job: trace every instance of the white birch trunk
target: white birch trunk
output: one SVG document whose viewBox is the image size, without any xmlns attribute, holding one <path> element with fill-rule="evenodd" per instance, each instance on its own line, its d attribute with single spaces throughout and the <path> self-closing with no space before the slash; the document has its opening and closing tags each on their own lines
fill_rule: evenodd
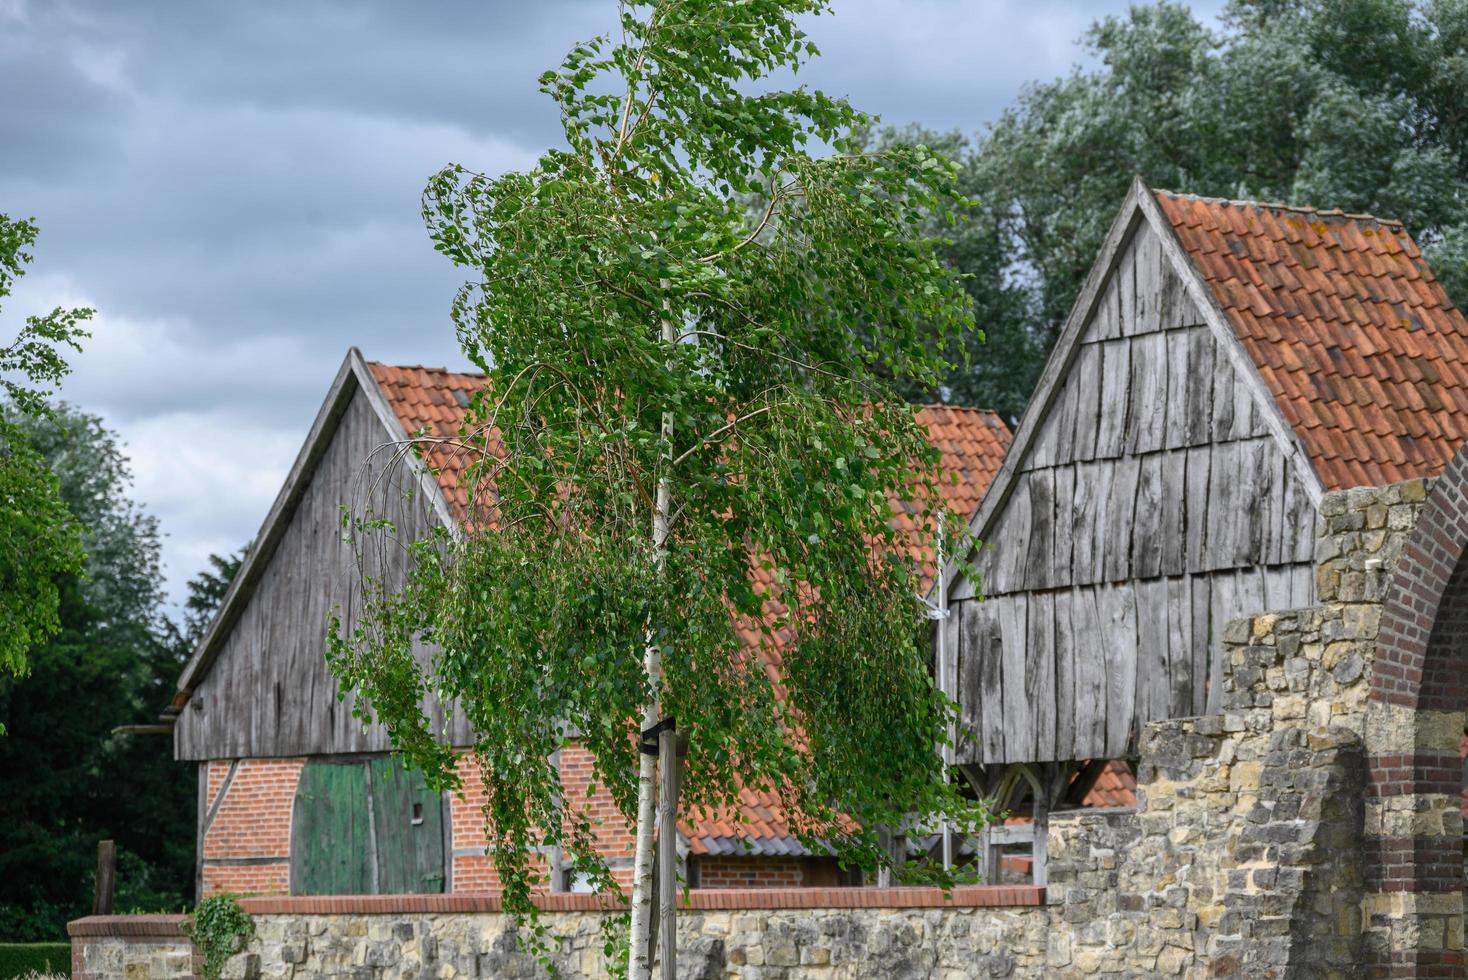
<svg viewBox="0 0 1468 980">
<path fill-rule="evenodd" d="M 638 802 L 630 931 L 628 980 L 650 980 L 652 960 L 650 946 L 653 878 L 655 813 L 657 792 L 657 756 L 639 754 Z M 642 715 L 642 730 L 647 731 L 661 719 L 661 650 L 650 639 L 644 654 L 644 668 L 650 694 Z M 661 561 L 667 537 L 671 496 L 670 475 L 665 467 L 671 461 L 671 453 L 665 450 L 664 469 L 658 480 L 652 525 L 652 543 L 657 560 Z M 665 316 L 661 323 L 662 340 L 671 346 L 677 343 L 677 331 L 671 319 Z M 673 422 L 671 413 L 665 412 L 662 419 L 662 438 L 671 447 Z M 668 284 L 665 280 L 662 285 L 666 291 Z"/>
</svg>

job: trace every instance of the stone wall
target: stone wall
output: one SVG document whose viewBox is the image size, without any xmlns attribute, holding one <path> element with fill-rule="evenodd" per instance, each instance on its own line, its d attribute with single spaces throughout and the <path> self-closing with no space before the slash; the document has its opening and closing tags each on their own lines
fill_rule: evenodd
<svg viewBox="0 0 1468 980">
<path fill-rule="evenodd" d="M 1150 724 L 1141 734 L 1136 809 L 1053 812 L 1049 828 L 1049 886 L 1045 889 L 970 888 L 946 898 L 932 889 L 810 889 L 694 892 L 679 921 L 680 976 L 704 978 L 895 978 L 1149 976 L 1358 976 L 1363 962 L 1402 941 L 1393 926 L 1407 897 L 1382 894 L 1363 874 L 1363 855 L 1395 818 L 1368 789 L 1367 748 L 1383 741 L 1369 698 L 1383 597 L 1430 487 L 1423 481 L 1329 494 L 1323 504 L 1317 568 L 1320 606 L 1234 621 L 1225 628 L 1221 714 Z M 256 941 L 230 964 L 230 976 L 523 977 L 543 975 L 496 906 L 442 904 L 496 900 L 398 895 L 371 899 L 277 899 L 246 902 L 260 923 Z M 587 896 L 549 895 L 545 918 L 553 964 L 567 977 L 604 976 L 603 927 L 610 917 Z M 82 977 L 127 976 L 129 943 L 93 920 L 80 920 L 76 957 Z M 187 945 L 162 950 L 155 937 L 135 954 L 157 968 L 181 964 Z M 1461 951 L 1461 928 L 1440 944 Z"/>
<path fill-rule="evenodd" d="M 1049 911 L 1042 906 L 1043 888 L 960 888 L 947 898 L 933 888 L 694 892 L 679 918 L 679 975 L 688 978 L 946 978 L 1047 975 Z M 497 910 L 496 900 L 429 896 L 385 896 L 366 898 L 244 900 L 256 921 L 256 936 L 246 951 L 229 961 L 226 978 L 367 977 L 400 980 L 434 977 L 532 978 L 548 976 L 546 968 L 519 942 L 512 919 Z M 72 922 L 74 977 L 92 980 L 115 977 L 182 978 L 191 975 L 190 945 L 179 930 L 183 917 L 152 917 L 150 936 L 121 935 L 138 917 L 96 917 Z M 605 928 L 621 920 L 590 896 L 552 896 L 540 922 L 546 929 L 549 962 L 561 978 L 606 977 Z"/>
</svg>

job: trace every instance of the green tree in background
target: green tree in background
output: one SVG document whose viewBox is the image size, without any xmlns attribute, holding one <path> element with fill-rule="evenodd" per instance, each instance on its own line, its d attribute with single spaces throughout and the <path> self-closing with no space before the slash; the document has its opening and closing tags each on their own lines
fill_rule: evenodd
<svg viewBox="0 0 1468 980">
<path fill-rule="evenodd" d="M 79 531 L 84 557 L 81 567 L 54 573 L 51 582 L 58 596 L 57 632 L 30 650 L 28 677 L 0 674 L 0 716 L 10 728 L 0 740 L 0 931 L 5 940 L 64 939 L 64 922 L 89 911 L 96 841 L 111 837 L 119 846 L 118 909 L 177 910 L 193 896 L 195 783 L 193 768 L 175 763 L 166 738 L 112 735 L 113 727 L 154 719 L 167 703 L 179 672 L 193 645 L 188 633 L 163 620 L 157 521 L 128 500 L 131 477 L 121 445 L 99 419 L 63 403 L 42 416 L 24 415 L 8 406 L 0 416 L 20 433 L 52 477 L 70 521 Z M 190 621 L 203 620 L 235 563 L 233 558 L 214 561 L 215 571 L 191 582 Z"/>
<path fill-rule="evenodd" d="M 1451 296 L 1468 297 L 1468 3 L 1445 0 L 1234 0 L 1219 30 L 1208 29 L 1181 3 L 1157 3 L 1094 24 L 1083 41 L 1100 66 L 1029 87 L 990 129 L 972 141 L 947 136 L 945 144 L 959 155 L 961 187 L 979 206 L 959 212 L 960 227 L 945 255 L 968 279 L 978 324 L 996 342 L 985 346 L 976 371 L 958 371 L 945 380 L 958 400 L 1019 414 L 1133 177 L 1139 174 L 1155 187 L 1205 195 L 1305 204 L 1401 219 L 1416 236 Z M 940 142 L 933 134 L 887 131 L 877 145 L 916 139 Z"/>
<path fill-rule="evenodd" d="M 210 554 L 207 559 L 210 568 L 201 571 L 187 583 L 188 595 L 184 602 L 184 615 L 183 628 L 178 641 L 186 659 L 203 638 L 228 589 L 249 551 L 249 545 L 228 556 Z M 170 678 L 170 683 L 177 678 Z"/>
<path fill-rule="evenodd" d="M 0 346 L 0 394 L 13 410 L 0 414 L 0 674 L 24 675 L 29 650 L 59 629 L 57 576 L 78 569 L 82 560 L 79 530 L 58 494 L 57 482 L 20 427 L 20 419 L 44 418 L 49 410 L 44 395 L 69 371 L 62 349 L 79 350 L 79 341 L 87 335 L 82 325 L 93 313 L 88 309 L 56 309 L 46 315 L 28 317 L 8 345 Z M 6 299 L 32 259 L 31 249 L 39 232 L 33 220 L 14 220 L 0 213 L 0 300 Z"/>
<path fill-rule="evenodd" d="M 462 704 L 476 732 L 475 756 L 486 783 L 488 832 L 509 909 L 529 913 L 538 847 L 560 845 L 598 888 L 615 887 L 579 799 L 565 799 L 552 758 L 575 730 L 595 755 L 595 774 L 636 832 L 630 975 L 647 976 L 655 759 L 637 752 L 637 734 L 670 714 L 689 739 L 683 810 L 733 811 L 743 786 L 776 794 L 801 839 L 872 865 L 886 856 L 879 827 L 946 812 L 968 823 L 979 814 L 945 783 L 937 752 L 951 708 L 930 680 L 918 561 L 892 521 L 892 501 L 907 501 L 925 542 L 935 535 L 935 453 L 894 384 L 934 385 L 972 320 L 970 300 L 922 234 L 924 216 L 958 204 L 952 165 L 922 146 L 866 154 L 848 135 L 869 121 L 845 103 L 806 89 L 764 91 L 764 78 L 794 69 L 815 53 L 796 20 L 828 10 L 823 0 L 662 0 L 622 5 L 621 37 L 579 44 L 540 84 L 558 102 L 566 141 L 530 170 L 491 178 L 452 166 L 429 182 L 423 207 L 436 247 L 474 276 L 453 307 L 462 345 L 492 381 L 458 450 L 480 459 L 473 475 L 495 481 L 464 539 L 419 542 L 414 579 L 400 591 L 383 582 L 359 631 L 334 643 L 333 664 L 346 688 L 357 688 L 412 762 L 448 778 L 454 764 L 419 707 L 428 689 Z M 761 647 L 780 649 L 780 694 L 737 629 L 740 621 Z M 419 635 L 438 647 L 427 673 L 412 656 Z M 751 586 L 757 569 L 772 586 L 763 595 Z M 810 156 L 807 143 L 835 147 L 834 155 Z"/>
</svg>

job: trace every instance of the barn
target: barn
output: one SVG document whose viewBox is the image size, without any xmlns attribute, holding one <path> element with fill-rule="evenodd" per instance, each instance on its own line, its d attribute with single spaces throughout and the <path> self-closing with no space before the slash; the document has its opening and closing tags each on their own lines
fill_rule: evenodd
<svg viewBox="0 0 1468 980">
<path fill-rule="evenodd" d="M 324 663 L 328 615 L 339 607 L 351 627 L 358 558 L 342 536 L 340 510 L 376 486 L 375 509 L 393 518 L 405 536 L 463 519 L 467 500 L 452 458 L 430 459 L 439 476 L 415 470 L 416 493 L 380 492 L 391 449 L 414 435 L 456 436 L 472 396 L 487 383 L 482 375 L 368 362 L 354 348 L 341 365 L 302 449 L 206 636 L 186 666 L 165 719 L 172 727 L 175 758 L 198 766 L 198 891 L 256 894 L 494 893 L 500 885 L 484 845 L 481 783 L 472 762 L 463 764 L 464 792 L 439 797 L 393 758 L 385 731 L 356 720 Z M 812 855 L 792 836 L 774 800 L 746 790 L 742 814 L 680 827 L 679 848 L 689 884 L 698 888 L 852 884 L 831 858 Z M 970 516 L 1002 460 L 1010 432 L 994 413 L 939 406 L 923 409 L 919 417 L 941 453 L 946 506 L 954 515 Z M 604 819 L 601 845 L 614 871 L 629 880 L 633 841 L 604 791 L 590 798 L 593 815 Z M 590 779 L 589 756 L 574 741 L 559 752 L 558 764 L 567 793 L 583 793 Z M 473 744 L 466 721 L 449 706 L 428 706 L 456 746 Z M 554 890 L 578 888 L 553 851 L 543 856 Z"/>
<path fill-rule="evenodd" d="M 1362 215 L 1154 191 L 1138 179 L 1123 205 L 1019 424 L 1002 466 L 973 516 L 972 529 L 984 545 L 970 557 L 977 576 L 944 571 L 949 607 L 943 646 L 958 684 L 961 713 L 956 761 L 980 794 L 1035 816 L 1038 827 L 1109 759 L 1135 758 L 1141 727 L 1156 720 L 1212 714 L 1220 710 L 1221 635 L 1230 619 L 1317 604 L 1317 535 L 1322 497 L 1330 491 L 1439 475 L 1468 435 L 1468 327 L 1400 223 Z M 1044 883 L 1044 835 L 1024 827 L 995 828 L 983 846 L 990 867 L 1006 847 L 1035 848 L 1035 883 Z"/>
</svg>

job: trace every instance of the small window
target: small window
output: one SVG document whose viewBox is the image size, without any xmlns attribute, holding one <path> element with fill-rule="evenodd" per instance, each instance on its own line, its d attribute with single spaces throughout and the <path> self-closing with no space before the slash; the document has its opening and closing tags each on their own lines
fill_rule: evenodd
<svg viewBox="0 0 1468 980">
<path fill-rule="evenodd" d="M 415 802 L 412 806 L 412 811 L 411 824 L 414 826 L 422 825 L 424 821 L 423 808 L 423 804 Z"/>
</svg>

